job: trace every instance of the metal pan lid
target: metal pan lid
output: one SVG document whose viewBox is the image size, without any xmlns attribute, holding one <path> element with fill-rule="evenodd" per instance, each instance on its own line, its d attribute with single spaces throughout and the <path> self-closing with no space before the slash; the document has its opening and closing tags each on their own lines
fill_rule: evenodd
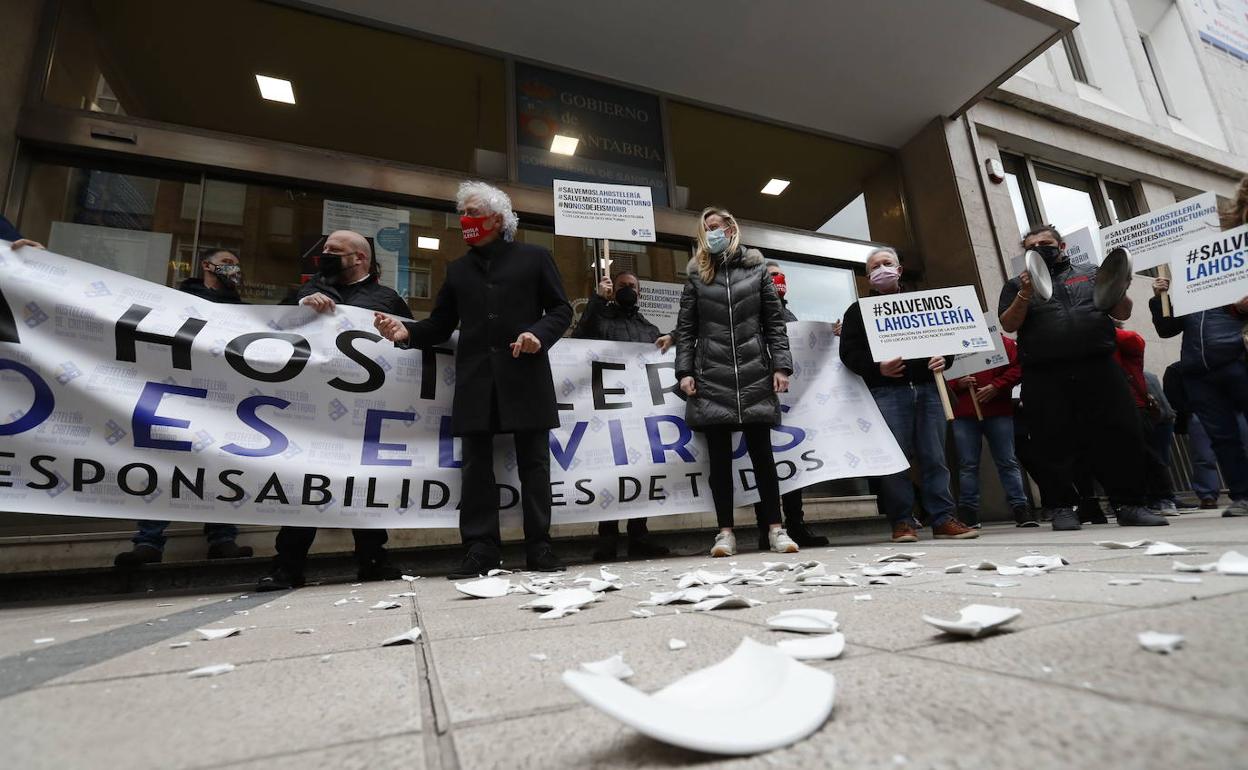
<svg viewBox="0 0 1248 770">
<path fill-rule="evenodd" d="M 1052 297 L 1053 290 L 1052 285 L 1052 279 L 1047 264 L 1038 252 L 1034 250 L 1028 250 L 1025 255 L 1025 265 L 1031 279 L 1034 295 L 1042 301 L 1049 301 Z"/>
<path fill-rule="evenodd" d="M 1097 309 L 1106 312 L 1118 304 L 1126 295 L 1133 276 L 1131 255 L 1126 248 L 1116 247 L 1108 253 L 1097 270 L 1094 291 L 1094 304 Z"/>
</svg>

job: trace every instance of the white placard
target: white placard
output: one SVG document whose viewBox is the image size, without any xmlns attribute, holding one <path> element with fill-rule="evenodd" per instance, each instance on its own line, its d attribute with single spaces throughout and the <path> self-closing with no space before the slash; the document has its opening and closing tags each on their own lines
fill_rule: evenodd
<svg viewBox="0 0 1248 770">
<path fill-rule="evenodd" d="M 659 328 L 661 335 L 674 331 L 679 311 L 679 303 L 685 284 L 645 281 L 641 284 L 641 293 L 639 301 L 639 311 L 649 321 Z"/>
<path fill-rule="evenodd" d="M 1070 264 L 1078 266 L 1088 266 L 1094 268 L 1099 265 L 1102 257 L 1100 250 L 1100 232 L 1085 227 L 1065 236 L 1064 240 Z"/>
<path fill-rule="evenodd" d="M 394 289 L 405 299 L 410 295 L 410 212 L 405 209 L 395 209 L 341 201 L 325 200 L 323 204 L 323 218 L 322 231 L 326 236 L 336 230 L 350 230 L 372 239 L 376 258 L 381 271 L 381 283 Z"/>
<path fill-rule="evenodd" d="M 611 240 L 656 242 L 651 191 L 650 187 L 554 180 L 555 233 L 559 235 Z"/>
<path fill-rule="evenodd" d="M 1201 40 L 1243 61 L 1248 63 L 1248 0 L 1191 0 L 1188 9 L 1192 16 L 1191 20 Z"/>
<path fill-rule="evenodd" d="M 1219 231 L 1220 227 L 1216 196 L 1213 192 L 1206 192 L 1170 206 L 1152 211 L 1101 230 L 1102 255 L 1120 246 L 1125 247 L 1131 253 L 1133 270 L 1140 271 L 1169 262 L 1175 245 L 1183 241 Z"/>
<path fill-rule="evenodd" d="M 1248 224 L 1216 235 L 1184 243 L 1182 250 L 1172 256 L 1170 263 L 1172 276 L 1169 293 L 1174 315 L 1179 316 L 1220 307 L 1239 301 L 1248 295 Z"/>
<path fill-rule="evenodd" d="M 1009 361 L 1008 354 L 1002 341 L 998 319 L 993 311 L 985 311 L 985 320 L 993 345 L 992 350 L 956 355 L 945 373 L 946 380 L 953 381 L 974 374 L 1007 365 Z"/>
<path fill-rule="evenodd" d="M 455 527 L 460 496 L 461 443 L 451 432 L 455 341 L 434 350 L 401 350 L 373 336 L 373 312 L 344 305 L 321 315 L 306 307 L 214 304 L 189 294 L 34 248 L 13 251 L 0 241 L 0 484 L 0 511 L 120 518 L 340 527 Z M 685 404 L 675 391 L 674 350 L 662 353 L 651 344 L 562 339 L 548 351 L 557 397 L 567 405 L 550 437 L 552 514 L 555 523 L 712 511 L 705 439 L 684 422 Z M 863 381 L 843 366 L 831 324 L 804 321 L 789 325 L 795 373 L 783 399 L 783 425 L 770 433 L 782 492 L 831 479 L 894 473 L 908 466 Z M 495 466 L 503 512 L 514 524 L 521 508 L 514 457 L 499 441 Z M 759 499 L 747 455 L 735 461 L 732 478 L 738 505 Z"/>
<path fill-rule="evenodd" d="M 971 285 L 941 289 L 866 297 L 859 301 L 870 347 L 875 361 L 882 362 L 897 358 L 912 359 L 992 350 L 993 345 L 975 289 Z"/>
</svg>

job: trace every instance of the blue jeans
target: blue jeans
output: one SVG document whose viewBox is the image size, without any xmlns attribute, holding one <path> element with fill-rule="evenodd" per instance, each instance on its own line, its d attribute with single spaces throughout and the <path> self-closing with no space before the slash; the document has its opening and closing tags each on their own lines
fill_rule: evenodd
<svg viewBox="0 0 1248 770">
<path fill-rule="evenodd" d="M 1188 433 L 1190 454 L 1192 469 L 1191 477 L 1193 490 L 1201 500 L 1212 499 L 1216 501 L 1220 494 L 1221 480 L 1218 475 L 1217 459 L 1208 433 L 1195 414 L 1189 417 Z M 1240 434 L 1245 445 L 1248 446 L 1248 421 L 1243 414 L 1239 414 L 1238 419 Z"/>
<path fill-rule="evenodd" d="M 137 522 L 139 529 L 131 541 L 136 545 L 143 545 L 153 547 L 162 551 L 166 542 L 164 531 L 170 525 L 169 521 L 142 520 Z M 238 532 L 237 526 L 230 524 L 224 524 L 204 523 L 204 530 L 205 535 L 210 545 L 227 542 L 232 542 L 236 539 Z"/>
<path fill-rule="evenodd" d="M 1248 455 L 1239 425 L 1239 416 L 1248 411 L 1248 361 L 1239 360 L 1205 373 L 1197 374 L 1184 374 L 1183 381 L 1195 413 L 1209 437 L 1225 482 L 1232 500 L 1248 499 Z"/>
<path fill-rule="evenodd" d="M 978 513 L 980 508 L 979 473 L 982 439 L 986 436 L 1008 504 L 1012 508 L 1025 506 L 1027 502 L 1019 464 L 1015 455 L 1013 415 L 986 416 L 983 421 L 972 418 L 959 418 L 954 421 L 953 429 L 959 461 L 959 506 Z"/>
<path fill-rule="evenodd" d="M 936 386 L 931 383 L 914 386 L 901 385 L 872 387 L 871 393 L 885 421 L 910 464 L 918 467 L 920 493 L 924 507 L 930 516 L 933 529 L 944 523 L 953 515 L 954 503 L 949 489 L 950 477 L 945 458 L 946 421 Z M 913 521 L 914 492 L 909 471 L 905 470 L 879 478 L 880 509 L 892 524 Z"/>
</svg>

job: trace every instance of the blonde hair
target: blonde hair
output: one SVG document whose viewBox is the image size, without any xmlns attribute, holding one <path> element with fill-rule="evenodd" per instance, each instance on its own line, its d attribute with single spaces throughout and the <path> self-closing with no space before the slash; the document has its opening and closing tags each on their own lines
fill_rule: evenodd
<svg viewBox="0 0 1248 770">
<path fill-rule="evenodd" d="M 701 212 L 697 234 L 697 246 L 695 252 L 699 275 L 703 282 L 709 284 L 714 280 L 717 268 L 716 263 L 719 257 L 726 257 L 736 252 L 740 247 L 740 229 L 733 215 L 725 209 L 714 207 L 707 207 Z M 725 227 L 731 227 L 733 232 L 729 239 L 727 247 L 722 255 L 715 255 L 710 252 L 706 237 L 705 219 L 711 215 L 717 215 L 724 220 Z"/>
<path fill-rule="evenodd" d="M 1224 229 L 1232 229 L 1248 223 L 1248 175 L 1240 181 L 1230 208 L 1223 209 L 1221 213 L 1221 224 Z"/>
</svg>

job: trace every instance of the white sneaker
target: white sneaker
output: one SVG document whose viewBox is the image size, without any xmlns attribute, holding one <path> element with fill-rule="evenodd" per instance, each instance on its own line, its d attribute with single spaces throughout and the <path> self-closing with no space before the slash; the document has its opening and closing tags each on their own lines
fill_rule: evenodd
<svg viewBox="0 0 1248 770">
<path fill-rule="evenodd" d="M 1159 501 L 1160 515 L 1168 517 L 1177 517 L 1181 515 L 1174 501 L 1168 500 Z"/>
<path fill-rule="evenodd" d="M 728 557 L 736 555 L 737 551 L 737 547 L 735 535 L 729 531 L 722 531 L 716 535 L 714 544 L 711 550 L 711 557 Z"/>
<path fill-rule="evenodd" d="M 799 552 L 799 546 L 788 535 L 785 529 L 781 528 L 770 528 L 768 534 L 770 546 L 772 551 L 778 553 L 795 553 Z"/>
</svg>

